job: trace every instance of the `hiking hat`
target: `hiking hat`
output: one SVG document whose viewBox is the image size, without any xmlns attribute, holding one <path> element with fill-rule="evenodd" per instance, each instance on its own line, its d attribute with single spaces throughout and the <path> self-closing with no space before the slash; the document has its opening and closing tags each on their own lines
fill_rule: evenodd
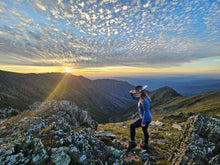
<svg viewBox="0 0 220 165">
<path fill-rule="evenodd" d="M 149 86 L 147 85 L 143 85 L 145 86 L 136 86 L 135 89 L 136 92 L 134 93 L 139 93 L 145 90 L 147 90 L 145 89 Z"/>
</svg>

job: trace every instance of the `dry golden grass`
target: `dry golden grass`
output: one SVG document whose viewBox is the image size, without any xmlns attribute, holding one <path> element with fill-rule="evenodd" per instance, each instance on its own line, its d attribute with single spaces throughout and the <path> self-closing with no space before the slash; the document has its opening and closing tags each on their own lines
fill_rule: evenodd
<svg viewBox="0 0 220 165">
<path fill-rule="evenodd" d="M 49 133 L 51 130 L 51 125 L 46 128 L 42 129 L 39 133 L 40 134 L 45 133 Z"/>
<path fill-rule="evenodd" d="M 26 117 L 27 120 L 29 120 L 33 117 L 31 116 L 36 116 L 37 112 L 38 111 L 34 111 L 28 110 L 27 111 L 23 111 L 22 113 L 7 119 L 1 121 L 0 124 L 0 125 L 4 124 L 3 125 L 7 123 L 14 124 L 18 123 L 18 122 Z"/>
<path fill-rule="evenodd" d="M 128 157 L 124 159 L 124 162 L 127 163 L 134 165 L 143 165 L 144 163 L 138 159 L 133 156 L 129 157 Z"/>
</svg>

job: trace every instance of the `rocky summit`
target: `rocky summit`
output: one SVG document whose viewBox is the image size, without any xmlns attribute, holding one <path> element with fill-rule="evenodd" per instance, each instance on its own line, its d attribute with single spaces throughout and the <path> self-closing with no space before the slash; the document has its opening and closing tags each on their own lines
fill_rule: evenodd
<svg viewBox="0 0 220 165">
<path fill-rule="evenodd" d="M 185 126 L 185 129 L 180 137 L 174 152 L 173 153 L 170 159 L 170 162 L 172 162 L 172 165 L 185 165 L 185 164 L 189 165 L 193 164 L 200 165 L 219 165 L 220 163 L 220 120 L 215 118 L 200 114 L 189 118 Z"/>
<path fill-rule="evenodd" d="M 12 118 L 3 120 L 0 123 L 0 127 L 1 131 L 0 135 L 1 139 L 0 144 L 0 164 L 4 165 L 29 164 L 55 164 L 59 165 L 78 164 L 122 164 L 124 154 L 119 150 L 115 149 L 112 147 L 108 147 L 94 135 L 96 129 L 98 125 L 86 112 L 79 109 L 73 102 L 65 101 L 49 101 L 41 103 L 37 103 L 32 106 L 32 110 L 26 111 Z"/>
</svg>

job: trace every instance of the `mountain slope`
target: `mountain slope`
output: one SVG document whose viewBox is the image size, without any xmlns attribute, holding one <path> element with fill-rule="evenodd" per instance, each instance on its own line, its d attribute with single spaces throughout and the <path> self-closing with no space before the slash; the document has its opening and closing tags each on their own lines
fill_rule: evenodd
<svg viewBox="0 0 220 165">
<path fill-rule="evenodd" d="M 191 112 L 196 113 L 200 113 L 216 117 L 220 117 L 220 91 L 216 91 L 218 92 L 208 92 L 197 95 L 185 97 L 178 97 L 173 99 L 172 102 L 167 103 L 169 104 L 164 104 L 158 107 L 157 108 L 167 112 L 167 115 L 172 114 L 187 113 Z"/>
<path fill-rule="evenodd" d="M 181 97 L 182 96 L 173 89 L 167 86 L 166 86 L 164 87 L 163 87 L 153 91 L 154 92 L 150 93 L 151 100 L 152 100 L 151 104 L 151 108 L 157 109 L 156 108 L 159 106 L 163 104 L 167 104 L 168 103 L 173 99 L 177 97 Z"/>
<path fill-rule="evenodd" d="M 88 79 L 81 76 L 75 76 L 71 74 L 54 73 L 40 74 L 22 74 L 14 73 L 10 72 L 0 71 L 0 109 L 12 107 L 22 110 L 28 109 L 28 106 L 32 104 L 37 101 L 54 100 L 66 100 L 73 101 L 81 108 L 87 110 L 94 119 L 100 122 L 108 122 L 111 115 L 115 113 L 120 111 L 131 104 L 130 100 L 127 98 L 112 94 L 93 85 L 92 81 Z"/>
</svg>

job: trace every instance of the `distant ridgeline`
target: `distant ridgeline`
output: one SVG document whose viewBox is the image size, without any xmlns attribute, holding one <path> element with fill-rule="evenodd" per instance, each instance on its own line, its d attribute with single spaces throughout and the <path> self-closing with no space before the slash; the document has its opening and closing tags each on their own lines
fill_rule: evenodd
<svg viewBox="0 0 220 165">
<path fill-rule="evenodd" d="M 144 84 L 147 82 L 148 85 L 151 90 L 155 90 L 162 87 L 167 86 L 168 86 L 174 89 L 179 93 L 184 96 L 188 96 L 200 94 L 205 92 L 216 91 L 220 91 L 220 77 L 217 75 L 213 76 L 207 75 L 183 76 L 175 76 L 169 77 L 169 74 L 168 77 L 159 77 L 161 76 L 155 77 L 139 77 L 135 78 L 123 77 L 117 77 L 114 79 L 126 81 L 134 85 L 140 84 Z"/>
</svg>

